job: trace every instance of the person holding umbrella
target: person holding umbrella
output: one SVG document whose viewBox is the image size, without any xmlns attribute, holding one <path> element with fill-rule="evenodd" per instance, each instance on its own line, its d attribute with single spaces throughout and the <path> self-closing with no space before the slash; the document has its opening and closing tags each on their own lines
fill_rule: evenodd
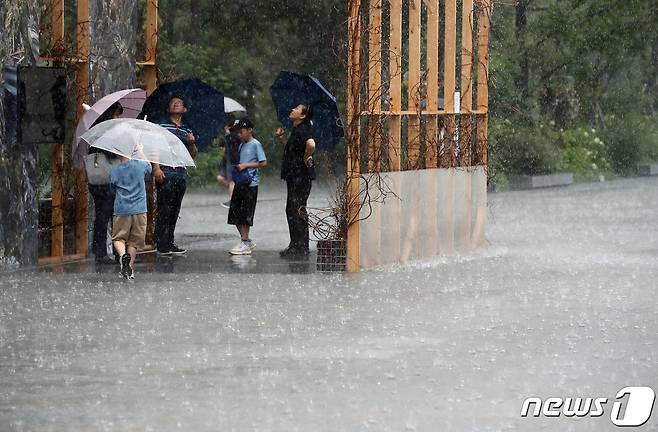
<svg viewBox="0 0 658 432">
<path fill-rule="evenodd" d="M 146 203 L 144 177 L 151 174 L 151 163 L 160 166 L 176 167 L 195 166 L 188 149 L 179 138 L 163 127 L 143 120 L 121 118 L 104 121 L 88 130 L 80 137 L 91 147 L 106 151 L 119 156 L 122 163 L 112 169 L 110 173 L 110 182 L 117 193 L 114 204 L 113 237 L 114 245 L 120 257 L 121 275 L 131 280 L 133 273 L 132 269 L 136 252 L 143 247 L 143 237 L 146 226 Z"/>
<path fill-rule="evenodd" d="M 117 155 L 93 147 L 88 150 L 88 156 L 84 158 L 87 175 L 88 189 L 93 199 L 95 215 L 93 229 L 92 251 L 95 257 L 96 264 L 114 264 L 116 260 L 109 255 L 114 255 L 108 244 L 108 227 L 112 219 L 115 198 L 115 194 L 110 184 L 109 172 L 118 160 Z M 95 121 L 92 127 L 104 121 L 115 118 L 119 118 L 123 113 L 123 107 L 119 102 L 115 102 Z M 93 176 L 88 173 L 94 170 L 99 171 L 103 170 L 103 176 Z"/>
<path fill-rule="evenodd" d="M 279 140 L 285 145 L 281 171 L 281 179 L 286 181 L 287 190 L 286 213 L 290 237 L 290 245 L 280 253 L 280 257 L 288 259 L 309 257 L 309 240 L 308 217 L 306 209 L 307 202 L 315 175 L 313 155 L 316 145 L 313 135 L 312 114 L 310 107 L 307 103 L 300 103 L 290 111 L 289 117 L 293 125 L 289 138 L 282 128 L 278 128 L 275 133 Z"/>
<path fill-rule="evenodd" d="M 144 248 L 147 223 L 147 205 L 146 200 L 145 177 L 151 175 L 152 169 L 150 164 L 141 160 L 136 160 L 123 156 L 119 156 L 121 163 L 113 168 L 110 174 L 112 188 L 116 191 L 116 198 L 114 204 L 114 210 L 112 236 L 113 245 L 119 256 L 120 275 L 127 279 L 134 279 L 134 264 L 137 252 Z"/>
<path fill-rule="evenodd" d="M 156 182 L 157 194 L 157 212 L 155 226 L 156 247 L 159 255 L 184 255 L 187 251 L 177 246 L 174 241 L 174 233 L 186 189 L 187 171 L 185 167 L 160 166 L 159 164 L 153 164 L 153 175 Z M 159 124 L 179 138 L 181 142 L 185 145 L 193 160 L 197 155 L 196 138 L 191 129 L 182 123 L 182 118 L 187 109 L 184 98 L 175 94 L 169 99 L 167 109 L 169 116 L 169 121 Z"/>
</svg>

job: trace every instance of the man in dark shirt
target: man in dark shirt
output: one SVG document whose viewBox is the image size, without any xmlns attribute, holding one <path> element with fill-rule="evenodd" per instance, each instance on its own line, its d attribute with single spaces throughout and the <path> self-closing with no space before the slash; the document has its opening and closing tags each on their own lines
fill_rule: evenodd
<svg viewBox="0 0 658 432">
<path fill-rule="evenodd" d="M 157 210 L 155 226 L 156 247 L 160 255 L 184 255 L 187 251 L 177 246 L 174 241 L 174 233 L 186 187 L 187 171 L 183 166 L 175 168 L 153 164 L 153 175 L 156 182 L 157 194 Z M 187 148 L 192 158 L 196 158 L 198 152 L 196 146 L 196 139 L 191 129 L 182 123 L 183 114 L 187 111 L 184 99 L 179 96 L 174 96 L 169 99 L 168 107 L 169 121 L 159 125 L 168 130 L 179 138 Z"/>
</svg>

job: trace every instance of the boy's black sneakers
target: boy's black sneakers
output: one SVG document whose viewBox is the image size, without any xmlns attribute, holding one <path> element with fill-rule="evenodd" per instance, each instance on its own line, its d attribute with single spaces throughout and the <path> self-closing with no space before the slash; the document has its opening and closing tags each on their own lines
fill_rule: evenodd
<svg viewBox="0 0 658 432">
<path fill-rule="evenodd" d="M 126 253 L 121 256 L 119 261 L 120 263 L 120 275 L 125 278 L 128 278 L 129 274 L 133 273 L 132 272 L 132 268 L 130 266 L 130 256 Z"/>
<path fill-rule="evenodd" d="M 134 271 L 133 267 L 129 264 L 126 278 L 129 280 L 134 280 Z"/>
</svg>

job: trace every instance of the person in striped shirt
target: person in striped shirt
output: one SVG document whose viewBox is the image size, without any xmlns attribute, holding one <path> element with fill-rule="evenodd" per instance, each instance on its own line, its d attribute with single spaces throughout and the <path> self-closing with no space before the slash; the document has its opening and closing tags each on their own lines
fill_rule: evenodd
<svg viewBox="0 0 658 432">
<path fill-rule="evenodd" d="M 156 182 L 157 194 L 157 211 L 155 225 L 156 248 L 159 254 L 167 256 L 185 254 L 186 250 L 176 245 L 174 241 L 174 233 L 184 195 L 186 190 L 187 170 L 183 167 L 175 168 L 153 164 L 153 175 Z M 169 121 L 159 124 L 181 139 L 193 159 L 197 156 L 196 138 L 192 130 L 182 122 L 184 113 L 188 111 L 183 97 L 175 95 L 171 97 L 168 103 L 167 111 L 169 115 Z"/>
</svg>

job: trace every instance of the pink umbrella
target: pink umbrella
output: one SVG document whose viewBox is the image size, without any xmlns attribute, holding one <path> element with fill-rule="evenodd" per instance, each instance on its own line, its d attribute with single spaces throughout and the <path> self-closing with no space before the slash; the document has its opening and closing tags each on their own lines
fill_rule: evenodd
<svg viewBox="0 0 658 432">
<path fill-rule="evenodd" d="M 103 97 L 87 110 L 77 125 L 72 147 L 72 151 L 74 164 L 77 168 L 81 168 L 85 165 L 83 159 L 88 153 L 88 145 L 84 140 L 80 140 L 81 135 L 88 130 L 101 115 L 117 101 L 123 106 L 123 113 L 120 118 L 136 118 L 139 114 L 146 99 L 146 92 L 141 89 L 127 89 L 112 93 Z"/>
</svg>

